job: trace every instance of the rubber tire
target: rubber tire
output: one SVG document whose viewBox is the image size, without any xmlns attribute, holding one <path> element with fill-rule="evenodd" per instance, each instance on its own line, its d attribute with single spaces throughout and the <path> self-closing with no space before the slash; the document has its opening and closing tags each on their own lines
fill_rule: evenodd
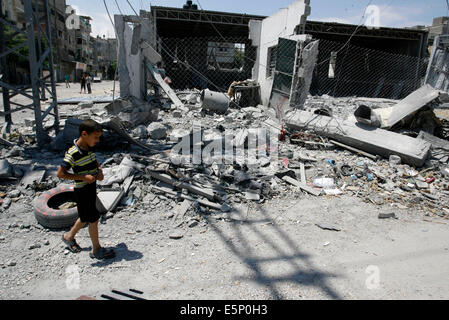
<svg viewBox="0 0 449 320">
<path fill-rule="evenodd" d="M 78 212 L 77 207 L 62 210 L 54 209 L 49 207 L 48 203 L 50 199 L 60 194 L 74 191 L 74 185 L 62 185 L 58 187 L 45 192 L 40 196 L 33 201 L 34 213 L 35 217 L 39 224 L 47 228 L 54 229 L 61 229 L 65 228 L 72 227 L 78 218 Z"/>
</svg>

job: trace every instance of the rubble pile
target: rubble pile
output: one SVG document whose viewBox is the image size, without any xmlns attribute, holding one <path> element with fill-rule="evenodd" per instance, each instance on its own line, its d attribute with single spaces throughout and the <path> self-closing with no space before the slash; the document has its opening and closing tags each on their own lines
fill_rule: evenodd
<svg viewBox="0 0 449 320">
<path fill-rule="evenodd" d="M 164 94 L 147 102 L 134 99 L 120 99 L 110 104 L 96 104 L 89 108 L 76 108 L 62 116 L 64 128 L 44 152 L 32 152 L 33 141 L 26 139 L 26 128 L 5 140 L 1 154 L 0 179 L 9 179 L 11 183 L 2 186 L 2 211 L 6 210 L 12 201 L 19 201 L 12 192 L 17 188 L 12 181 L 21 180 L 18 192 L 29 196 L 28 200 L 56 186 L 58 180 L 52 175 L 64 150 L 77 136 L 77 127 L 82 119 L 92 118 L 100 122 L 106 130 L 99 147 L 99 158 L 104 169 L 105 180 L 99 184 L 99 196 L 106 214 L 102 220 L 112 218 L 116 212 L 129 208 L 141 212 L 159 209 L 174 210 L 178 203 L 186 203 L 181 211 L 187 225 L 191 227 L 201 220 L 199 213 L 215 214 L 220 217 L 238 210 L 240 205 L 254 202 L 260 204 L 275 198 L 355 196 L 375 205 L 418 209 L 427 215 L 431 213 L 443 217 L 448 216 L 449 173 L 447 140 L 436 137 L 415 126 L 414 136 L 433 142 L 430 155 L 423 166 L 419 168 L 404 162 L 401 157 L 393 154 L 387 159 L 349 146 L 320 135 L 313 130 L 300 130 L 284 129 L 282 122 L 276 118 L 276 112 L 262 105 L 241 108 L 233 104 L 223 113 L 202 107 L 201 91 L 193 90 L 176 93 L 183 105 L 176 105 Z M 192 138 L 196 129 L 200 129 L 199 147 L 200 153 L 211 146 L 224 145 L 228 137 L 235 147 L 250 151 L 248 140 L 252 128 L 265 129 L 269 134 L 280 138 L 276 159 L 270 151 L 270 141 L 263 146 L 267 150 L 253 158 L 237 155 L 233 162 L 226 162 L 228 156 L 222 152 L 202 159 L 199 164 L 194 164 L 195 143 L 188 139 L 189 155 L 172 153 L 173 148 L 186 138 Z M 318 115 L 351 120 L 361 105 L 376 112 L 391 108 L 398 102 L 393 100 L 358 98 L 337 98 L 323 97 L 309 97 L 303 109 Z M 27 167 L 36 159 L 53 161 L 53 168 L 47 167 Z M 404 133 L 404 126 L 396 131 L 411 136 L 411 129 Z M 178 218 L 176 226 L 182 226 L 184 220 Z"/>
</svg>

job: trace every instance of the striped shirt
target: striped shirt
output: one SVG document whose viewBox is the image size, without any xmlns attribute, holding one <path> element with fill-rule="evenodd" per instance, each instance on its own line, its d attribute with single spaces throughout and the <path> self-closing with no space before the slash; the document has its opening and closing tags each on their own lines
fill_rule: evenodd
<svg viewBox="0 0 449 320">
<path fill-rule="evenodd" d="M 61 165 L 67 170 L 72 169 L 74 174 L 81 175 L 91 175 L 95 176 L 98 172 L 98 163 L 96 159 L 96 155 L 93 149 L 85 150 L 81 149 L 76 143 L 78 139 L 74 139 L 74 144 L 65 154 L 64 159 Z M 75 182 L 75 188 L 80 188 L 85 187 L 89 183 L 77 180 Z"/>
</svg>

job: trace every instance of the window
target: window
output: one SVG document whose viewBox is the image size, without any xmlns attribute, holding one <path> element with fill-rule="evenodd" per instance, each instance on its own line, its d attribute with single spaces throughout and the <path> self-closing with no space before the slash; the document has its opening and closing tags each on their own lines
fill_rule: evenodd
<svg viewBox="0 0 449 320">
<path fill-rule="evenodd" d="M 266 77 L 268 78 L 273 76 L 275 70 L 277 58 L 277 46 L 274 46 L 269 48 L 268 47 L 267 64 Z"/>
<path fill-rule="evenodd" d="M 229 42 L 230 43 L 208 42 L 207 59 L 208 66 L 210 67 L 222 69 L 239 69 L 243 67 L 245 54 L 245 44 Z"/>
</svg>

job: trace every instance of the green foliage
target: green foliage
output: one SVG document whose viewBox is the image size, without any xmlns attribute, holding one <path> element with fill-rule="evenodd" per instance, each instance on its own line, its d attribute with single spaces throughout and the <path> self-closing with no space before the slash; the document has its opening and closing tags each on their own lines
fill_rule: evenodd
<svg viewBox="0 0 449 320">
<path fill-rule="evenodd" d="M 21 33 L 17 34 L 13 37 L 11 37 L 16 31 L 8 25 L 4 25 L 5 33 L 6 47 L 11 49 L 20 45 L 25 44 L 24 46 L 20 48 L 17 52 L 25 57 L 29 57 L 29 48 L 27 44 L 27 37 Z M 28 68 L 29 66 L 29 60 L 24 58 L 17 54 L 12 53 L 7 56 L 8 62 L 12 63 L 19 67 Z M 41 37 L 41 47 L 43 53 L 48 47 L 48 42 L 45 37 Z M 47 58 L 44 62 L 44 69 L 49 69 L 49 62 Z M 35 44 L 38 49 L 38 42 L 36 38 Z M 37 60 L 41 59 L 38 55 Z"/>
<path fill-rule="evenodd" d="M 234 68 L 236 68 L 240 69 L 244 65 L 245 53 L 243 50 L 240 50 L 236 48 L 234 52 Z"/>
</svg>

